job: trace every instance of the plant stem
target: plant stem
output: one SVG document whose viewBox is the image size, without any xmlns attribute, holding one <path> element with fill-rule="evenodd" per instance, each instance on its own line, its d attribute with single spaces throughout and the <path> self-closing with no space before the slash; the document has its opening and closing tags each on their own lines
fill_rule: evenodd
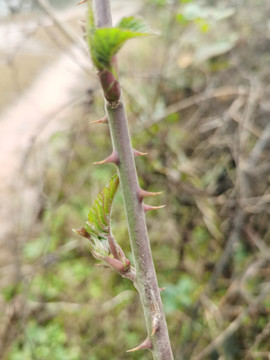
<svg viewBox="0 0 270 360">
<path fill-rule="evenodd" d="M 145 214 L 142 200 L 144 196 L 139 186 L 133 151 L 130 138 L 125 109 L 120 97 L 115 101 L 106 100 L 106 108 L 114 151 L 118 154 L 119 160 L 117 164 L 120 182 L 123 193 L 123 197 L 128 225 L 129 233 L 136 271 L 136 276 L 134 284 L 140 295 L 148 333 L 148 337 L 151 342 L 151 349 L 155 360 L 173 360 L 172 352 L 168 334 L 167 326 L 162 304 L 154 266 L 152 256 L 145 219 Z M 94 10 L 97 27 L 112 26 L 110 11 L 110 0 L 94 0 Z"/>
</svg>

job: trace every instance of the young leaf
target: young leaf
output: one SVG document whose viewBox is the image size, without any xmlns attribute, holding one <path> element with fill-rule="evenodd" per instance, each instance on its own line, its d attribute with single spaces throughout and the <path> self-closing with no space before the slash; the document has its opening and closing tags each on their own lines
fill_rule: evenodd
<svg viewBox="0 0 270 360">
<path fill-rule="evenodd" d="M 105 239 L 109 235 L 110 231 L 110 223 L 112 204 L 114 197 L 118 187 L 119 181 L 118 175 L 116 173 L 110 180 L 110 181 L 103 189 L 99 194 L 94 202 L 91 207 L 88 214 L 88 221 L 85 227 L 87 232 L 94 238 L 97 238 L 101 240 Z"/>
<path fill-rule="evenodd" d="M 116 25 L 115 27 L 118 28 L 146 34 L 148 34 L 148 35 L 152 33 L 147 25 L 141 18 L 130 16 L 132 17 L 125 17 L 120 20 Z"/>
<path fill-rule="evenodd" d="M 148 28 L 145 24 L 140 18 L 132 17 L 123 18 L 117 25 L 117 27 L 113 28 L 106 28 L 94 29 L 93 22 L 92 13 L 90 9 L 89 13 L 87 35 L 87 39 L 93 61 L 96 67 L 100 70 L 107 69 L 111 69 L 111 62 L 112 58 L 120 49 L 126 41 L 133 38 L 138 37 L 146 36 L 151 34 Z"/>
</svg>

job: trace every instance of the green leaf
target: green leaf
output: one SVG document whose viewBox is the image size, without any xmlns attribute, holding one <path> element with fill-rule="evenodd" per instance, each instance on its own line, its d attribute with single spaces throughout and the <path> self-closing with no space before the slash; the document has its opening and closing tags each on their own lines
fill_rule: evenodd
<svg viewBox="0 0 270 360">
<path fill-rule="evenodd" d="M 149 28 L 145 22 L 140 18 L 131 16 L 132 17 L 125 17 L 120 20 L 116 25 L 115 27 L 118 28 L 126 30 L 129 30 L 135 33 L 137 32 L 138 33 L 147 35 L 151 34 L 151 32 Z"/>
<path fill-rule="evenodd" d="M 89 210 L 88 217 L 88 221 L 85 227 L 87 232 L 96 239 L 103 240 L 109 235 L 110 231 L 110 222 L 112 205 L 114 197 L 116 193 L 118 187 L 119 181 L 118 175 L 116 173 L 110 180 L 110 181 L 103 189 L 99 194 Z"/>
<path fill-rule="evenodd" d="M 127 17 L 122 19 L 117 25 L 117 27 L 111 28 L 106 28 L 94 29 L 93 22 L 92 13 L 90 10 L 89 14 L 87 34 L 87 39 L 93 61 L 96 67 L 100 70 L 107 69 L 111 69 L 111 62 L 112 58 L 120 49 L 126 41 L 133 38 L 138 37 L 146 36 L 151 34 L 148 28 L 142 20 L 142 19 L 134 17 Z"/>
</svg>

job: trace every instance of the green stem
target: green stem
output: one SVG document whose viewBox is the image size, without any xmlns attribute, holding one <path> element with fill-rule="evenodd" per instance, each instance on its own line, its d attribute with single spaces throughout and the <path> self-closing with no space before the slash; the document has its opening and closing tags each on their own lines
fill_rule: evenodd
<svg viewBox="0 0 270 360">
<path fill-rule="evenodd" d="M 143 205 L 139 199 L 138 195 L 139 187 L 133 152 L 127 124 L 125 110 L 122 102 L 120 101 L 117 107 L 113 107 L 108 102 L 106 106 L 113 145 L 119 156 L 119 162 L 118 169 L 128 223 L 129 233 L 136 271 L 136 276 L 135 285 L 140 295 L 144 312 L 148 334 L 152 342 L 154 359 L 159 360 L 168 360 L 173 359 L 168 334 L 166 322 L 160 296 L 160 291 L 158 285 L 149 242 L 145 219 L 145 215 Z M 153 336 L 150 335 L 155 332 Z"/>
<path fill-rule="evenodd" d="M 148 337 L 151 341 L 154 360 L 173 360 L 172 352 L 168 334 L 167 326 L 162 304 L 154 266 L 152 256 L 145 218 L 145 214 L 141 197 L 139 195 L 140 190 L 134 158 L 124 105 L 120 98 L 115 101 L 109 101 L 107 97 L 106 104 L 106 108 L 114 151 L 118 154 L 119 160 L 117 164 L 120 182 L 123 192 L 123 196 L 128 225 L 129 233 L 136 271 L 136 276 L 134 284 L 140 295 L 148 333 Z M 99 27 L 112 26 L 112 23 L 108 24 L 109 15 L 107 10 L 110 9 L 110 0 L 94 0 L 94 6 L 96 23 Z"/>
</svg>

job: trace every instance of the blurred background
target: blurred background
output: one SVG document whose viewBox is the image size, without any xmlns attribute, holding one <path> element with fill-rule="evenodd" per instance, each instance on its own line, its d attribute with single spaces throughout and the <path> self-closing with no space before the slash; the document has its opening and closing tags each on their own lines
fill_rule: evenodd
<svg viewBox="0 0 270 360">
<path fill-rule="evenodd" d="M 149 202 L 154 205 L 167 204 L 166 208 L 147 215 L 147 223 L 160 287 L 166 287 L 162 294 L 175 359 L 222 359 L 270 359 L 270 232 L 269 228 L 270 134 L 270 2 L 261 0 L 135 0 L 112 0 L 114 23 L 124 16 L 139 15 L 161 35 L 129 42 L 119 53 L 119 68 L 133 145 L 149 155 L 136 159 L 141 187 L 151 191 L 163 191 L 161 196 Z M 87 242 L 71 232 L 85 223 L 88 209 L 98 193 L 116 169 L 109 165 L 96 166 L 91 164 L 108 156 L 111 150 L 108 128 L 103 124 L 89 125 L 104 115 L 103 100 L 84 40 L 84 22 L 87 5 L 75 6 L 72 0 L 0 0 L 0 330 L 0 360 L 82 360 L 153 359 L 150 352 L 127 353 L 147 336 L 138 295 L 130 282 L 109 270 L 101 269 L 91 256 Z M 121 191 L 118 191 L 113 210 L 112 224 L 115 237 L 132 261 Z"/>
</svg>

